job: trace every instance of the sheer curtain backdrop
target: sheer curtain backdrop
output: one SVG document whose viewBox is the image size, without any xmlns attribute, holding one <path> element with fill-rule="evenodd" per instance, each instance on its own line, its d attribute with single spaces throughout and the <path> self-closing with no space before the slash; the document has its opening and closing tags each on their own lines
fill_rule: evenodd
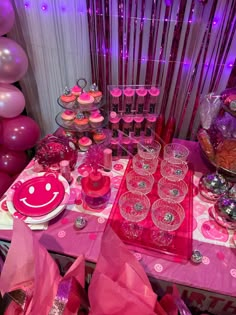
<svg viewBox="0 0 236 315">
<path fill-rule="evenodd" d="M 21 82 L 27 101 L 27 111 L 40 125 L 44 135 L 55 130 L 57 126 L 54 119 L 60 109 L 56 101 L 66 85 L 73 86 L 76 78 L 86 77 L 91 84 L 94 80 L 105 93 L 108 84 L 148 84 L 159 85 L 161 89 L 158 106 L 158 112 L 164 114 L 166 121 L 171 117 L 175 117 L 177 125 L 175 137 L 194 139 L 199 126 L 198 107 L 200 96 L 212 91 L 221 92 L 226 87 L 235 62 L 236 40 L 236 1 L 219 0 L 215 1 L 191 0 L 47 0 L 12 0 L 16 13 L 16 23 L 9 36 L 22 45 L 28 55 L 30 66 L 28 73 Z"/>
<path fill-rule="evenodd" d="M 29 70 L 20 83 L 27 101 L 26 107 L 27 113 L 37 121 L 41 128 L 43 136 L 56 130 L 55 116 L 61 109 L 57 102 L 57 97 L 63 93 L 65 86 L 71 87 L 75 85 L 75 81 L 80 77 L 88 78 L 88 84 L 91 84 L 91 63 L 87 16 L 87 8 L 85 0 L 72 0 L 68 1 L 52 0 L 43 1 L 39 0 L 24 1 L 22 0 L 12 0 L 16 15 L 16 22 L 9 36 L 15 40 L 24 48 L 29 60 Z"/>
</svg>

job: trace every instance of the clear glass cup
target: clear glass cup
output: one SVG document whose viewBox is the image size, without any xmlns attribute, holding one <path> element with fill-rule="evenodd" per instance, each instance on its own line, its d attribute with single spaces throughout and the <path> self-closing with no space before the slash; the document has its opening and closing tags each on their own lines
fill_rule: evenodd
<svg viewBox="0 0 236 315">
<path fill-rule="evenodd" d="M 145 175 L 147 171 L 148 173 L 153 174 L 155 173 L 158 165 L 158 158 L 150 159 L 144 159 L 137 154 L 133 157 L 132 162 L 133 168 L 135 172 L 139 174 L 144 175 Z"/>
<path fill-rule="evenodd" d="M 188 157 L 189 153 L 189 152 L 188 148 L 183 145 L 182 145 L 178 143 L 171 143 L 166 145 L 165 144 L 163 151 L 163 155 L 164 159 L 168 159 L 173 158 L 178 159 L 184 161 L 186 161 Z"/>
<path fill-rule="evenodd" d="M 134 193 L 129 191 L 122 194 L 119 199 L 119 207 L 121 216 L 127 221 L 122 223 L 122 228 L 124 235 L 128 238 L 133 239 L 140 238 L 142 234 L 143 227 L 136 223 L 144 220 L 147 216 L 149 212 L 150 208 L 150 202 L 149 198 L 145 195 L 139 192 Z"/>
<path fill-rule="evenodd" d="M 158 142 L 152 139 L 143 139 L 137 144 L 138 154 L 139 156 L 144 159 L 151 159 L 158 158 L 160 153 L 161 148 L 161 144 Z"/>
<path fill-rule="evenodd" d="M 147 194 L 151 192 L 154 182 L 154 178 L 150 173 L 146 172 L 143 173 L 145 174 L 138 174 L 134 171 L 130 171 L 127 175 L 126 177 L 126 181 L 127 189 L 132 192 L 140 192 L 144 194 Z"/>
<path fill-rule="evenodd" d="M 153 204 L 151 208 L 151 214 L 152 220 L 156 227 L 161 230 L 164 231 L 176 231 L 181 225 L 185 217 L 185 212 L 182 206 L 167 199 L 166 200 L 158 199 Z"/>
<path fill-rule="evenodd" d="M 181 180 L 176 182 L 171 181 L 166 178 L 162 177 L 158 182 L 157 188 L 158 190 L 158 194 L 161 199 L 168 199 L 173 202 L 180 203 L 184 200 L 185 197 L 188 192 L 188 187 L 185 181 Z"/>
<path fill-rule="evenodd" d="M 171 181 L 179 181 L 184 179 L 188 171 L 188 166 L 187 162 L 177 159 L 171 158 L 167 160 L 162 160 L 161 163 L 160 169 L 161 175 Z"/>
</svg>

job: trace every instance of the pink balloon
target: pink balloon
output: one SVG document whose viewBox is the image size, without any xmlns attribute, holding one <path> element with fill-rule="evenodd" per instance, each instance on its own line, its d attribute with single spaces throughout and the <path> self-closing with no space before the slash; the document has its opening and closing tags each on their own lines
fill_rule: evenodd
<svg viewBox="0 0 236 315">
<path fill-rule="evenodd" d="M 35 146 L 36 142 L 39 140 L 40 132 L 39 127 L 35 121 L 29 117 L 21 115 L 11 119 L 5 119 L 2 121 L 3 131 L 3 144 L 8 148 L 12 150 L 20 151 L 24 151 L 31 148 Z"/>
<path fill-rule="evenodd" d="M 0 117 L 8 118 L 12 118 L 17 116 L 21 114 L 25 106 L 25 99 L 23 93 L 18 89 L 15 86 L 7 84 L 1 84 L 0 82 Z"/>
<path fill-rule="evenodd" d="M 0 197 L 2 196 L 11 184 L 13 181 L 13 179 L 7 174 L 3 172 L 0 172 Z"/>
<path fill-rule="evenodd" d="M 3 142 L 3 131 L 2 122 L 0 119 L 0 146 Z"/>
<path fill-rule="evenodd" d="M 28 162 L 28 158 L 26 153 L 23 151 L 16 151 L 10 150 L 7 148 L 1 145 L 0 150 L 0 171 L 6 173 L 10 175 L 14 175 L 21 172 L 24 169 Z"/>
<path fill-rule="evenodd" d="M 20 45 L 19 45 L 14 41 L 8 38 L 2 37 L 0 39 L 0 83 L 12 83 L 17 81 L 21 78 L 23 77 L 27 70 L 28 66 L 28 60 L 26 55 L 24 51 Z"/>
<path fill-rule="evenodd" d="M 15 16 L 13 8 L 9 0 L 1 0 L 0 5 L 0 36 L 7 34 L 11 29 L 13 26 L 15 18 Z"/>
</svg>

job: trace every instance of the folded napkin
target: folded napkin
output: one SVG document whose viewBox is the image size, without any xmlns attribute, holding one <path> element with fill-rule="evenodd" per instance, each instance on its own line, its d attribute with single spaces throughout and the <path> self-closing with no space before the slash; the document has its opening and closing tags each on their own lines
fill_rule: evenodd
<svg viewBox="0 0 236 315">
<path fill-rule="evenodd" d="M 4 198 L 2 198 L 0 202 L 0 230 L 12 230 L 13 228 L 13 217 L 7 209 L 5 201 L 6 201 L 6 197 Z M 28 225 L 31 230 L 46 230 L 48 227 L 48 222 L 41 224 L 34 224 Z"/>
<path fill-rule="evenodd" d="M 97 264 L 95 268 L 89 288 L 89 298 L 91 307 L 89 315 L 135 315 L 139 314 L 152 315 L 156 314 L 161 315 L 168 315 L 157 302 L 157 297 L 153 290 L 146 274 L 142 267 L 133 254 L 129 252 L 127 248 L 117 236 L 111 228 L 107 228 L 103 236 L 100 255 Z"/>
<path fill-rule="evenodd" d="M 44 247 L 41 246 L 30 229 L 20 220 L 14 218 L 14 225 L 12 241 L 2 271 L 0 278 L 0 288 L 3 299 L 1 309 L 6 308 L 5 314 L 18 314 L 23 315 L 31 314 L 50 315 L 55 314 L 62 315 L 73 315 L 77 314 L 81 302 L 88 303 L 83 289 L 85 277 L 85 265 L 83 256 L 79 256 L 70 268 L 64 277 L 60 277 L 58 266 Z"/>
</svg>

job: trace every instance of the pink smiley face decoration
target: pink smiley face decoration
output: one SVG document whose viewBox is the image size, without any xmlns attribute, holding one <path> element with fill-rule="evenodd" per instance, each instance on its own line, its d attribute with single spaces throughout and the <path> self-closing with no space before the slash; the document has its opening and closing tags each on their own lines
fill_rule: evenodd
<svg viewBox="0 0 236 315">
<path fill-rule="evenodd" d="M 62 183 L 55 174 L 47 173 L 42 176 L 32 178 L 19 185 L 16 190 L 13 197 L 13 203 L 16 210 L 25 216 L 29 216 L 33 217 L 46 215 L 52 211 L 59 206 L 63 199 L 65 193 L 65 189 Z"/>
</svg>

